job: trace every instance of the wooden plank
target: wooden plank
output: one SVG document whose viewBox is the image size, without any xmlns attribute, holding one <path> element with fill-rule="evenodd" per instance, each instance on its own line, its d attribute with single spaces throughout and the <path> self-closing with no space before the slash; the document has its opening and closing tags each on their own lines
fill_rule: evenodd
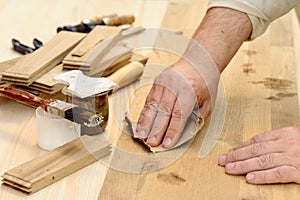
<svg viewBox="0 0 300 200">
<path fill-rule="evenodd" d="M 27 55 L 29 56 L 22 57 L 16 62 L 14 66 L 2 73 L 2 80 L 15 82 L 20 84 L 29 85 L 54 67 L 61 62 L 68 52 L 84 38 L 85 34 L 62 31 L 56 35 L 45 45 L 40 48 L 34 52 Z"/>
<path fill-rule="evenodd" d="M 196 176 L 190 173 L 192 170 L 191 165 L 196 164 L 194 167 L 199 165 L 193 156 L 197 156 L 194 152 L 189 150 L 185 155 L 190 155 L 189 157 L 184 159 L 183 161 L 177 162 L 176 167 L 172 167 L 174 164 L 157 172 L 148 173 L 151 167 L 151 163 L 144 162 L 144 168 L 141 168 L 139 174 L 133 174 L 118 170 L 109 170 L 101 191 L 99 195 L 99 199 L 192 199 L 198 189 L 191 186 L 191 181 L 188 187 L 186 185 L 187 181 L 179 181 L 183 179 L 175 177 L 188 177 L 187 173 L 192 176 L 199 177 L 205 176 L 205 172 L 199 172 Z M 170 2 L 161 25 L 162 28 L 166 28 L 177 31 L 184 31 L 184 34 L 189 35 L 195 30 L 198 23 L 205 12 L 205 2 L 195 1 L 178 1 L 180 0 Z M 154 63 L 159 63 L 161 72 L 164 68 L 160 65 L 168 66 L 176 61 L 178 57 L 165 52 L 156 50 L 150 54 L 148 64 L 145 69 L 144 75 L 142 76 L 141 80 L 145 85 L 149 80 L 153 80 L 157 74 L 158 69 L 151 69 L 157 67 Z M 132 140 L 123 140 L 123 133 L 118 141 L 118 147 L 128 150 L 131 144 L 131 152 L 139 152 L 143 153 L 146 151 L 141 151 L 139 146 L 133 143 Z M 200 139 L 202 138 L 196 137 L 195 145 L 193 145 L 194 149 L 198 154 Z M 119 188 L 120 193 L 115 193 L 113 188 Z M 199 184 L 200 177 L 194 184 Z M 138 105 L 136 111 L 140 109 Z M 182 172 L 186 176 L 181 176 Z M 204 126 L 204 132 L 207 130 Z M 185 13 L 189 13 L 189 15 L 183 14 Z M 127 141 L 127 145 L 123 143 Z M 114 181 L 118 178 L 118 182 Z M 191 160 L 195 161 L 192 164 Z M 116 153 L 116 160 L 118 156 Z"/>
<path fill-rule="evenodd" d="M 4 182 L 14 187 L 15 185 L 19 189 L 29 193 L 33 193 L 73 173 L 106 156 L 110 153 L 110 143 L 96 139 L 89 136 L 83 136 L 51 151 L 34 159 L 23 164 L 8 171 L 3 174 Z"/>
<path fill-rule="evenodd" d="M 298 6 L 297 6 L 294 14 L 295 16 L 293 19 L 292 23 L 293 29 L 293 45 L 295 53 L 295 55 L 300 55 L 300 19 L 300 5 Z M 296 73 L 297 81 L 297 86 L 298 102 L 300 102 L 300 65 L 300 58 L 299 56 L 295 56 Z M 299 105 L 299 114 L 300 112 L 300 103 Z"/>
<path fill-rule="evenodd" d="M 189 149 L 180 159 L 157 172 L 147 173 L 147 169 L 141 169 L 139 174 L 132 174 L 119 170 L 109 170 L 105 182 L 99 195 L 99 199 L 299 199 L 299 188 L 297 184 L 259 185 L 246 184 L 244 176 L 231 176 L 224 174 L 224 168 L 217 166 L 218 156 L 256 134 L 279 127 L 297 124 L 298 105 L 295 91 L 294 61 L 295 56 L 292 51 L 290 35 L 285 39 L 286 31 L 290 31 L 290 27 L 272 27 L 265 35 L 253 42 L 245 43 L 227 68 L 223 73 L 222 78 L 225 88 L 227 101 L 226 118 L 222 134 L 212 152 L 205 159 L 199 159 L 198 154 L 204 135 L 198 135 Z M 170 3 L 162 25 L 173 30 L 183 30 L 185 35 L 191 35 L 193 28 L 196 28 L 197 24 L 205 10 L 205 3 L 198 1 L 175 1 Z M 173 61 L 171 56 L 165 61 L 161 53 L 157 51 L 156 55 L 150 54 L 149 63 L 168 63 Z M 283 95 L 275 88 L 266 87 L 277 83 L 284 83 L 279 80 L 288 80 L 289 86 L 282 91 Z M 282 21 L 278 21 L 275 26 L 279 26 L 290 20 L 291 16 L 287 15 Z M 122 145 L 123 137 L 121 136 L 118 143 L 123 149 L 127 145 Z M 281 100 L 270 100 L 273 95 Z M 203 132 L 207 130 L 209 124 L 205 125 Z M 118 193 L 114 192 L 114 188 L 119 188 Z M 151 72 L 144 75 L 151 76 Z M 277 42 L 276 37 L 281 37 Z M 128 141 L 128 147 L 132 141 Z M 147 71 L 152 72 L 148 67 Z M 150 163 L 145 162 L 145 166 Z"/>
<path fill-rule="evenodd" d="M 120 46 L 118 45 L 111 49 L 103 58 L 103 60 L 93 64 L 94 66 L 83 67 L 79 65 L 72 65 L 75 63 L 67 63 L 65 62 L 63 66 L 65 70 L 66 69 L 79 69 L 83 71 L 84 71 L 85 74 L 91 76 L 103 73 L 106 69 L 111 67 L 126 60 L 130 59 L 131 55 L 132 55 L 131 50 L 130 48 L 124 46 Z"/>
<path fill-rule="evenodd" d="M 96 26 L 87 36 L 87 37 L 80 42 L 78 46 L 73 49 L 66 57 L 63 61 L 64 65 L 70 65 L 91 67 L 95 63 L 99 63 L 102 59 L 113 46 L 117 43 L 121 36 L 121 29 L 117 27 L 103 26 Z"/>
</svg>

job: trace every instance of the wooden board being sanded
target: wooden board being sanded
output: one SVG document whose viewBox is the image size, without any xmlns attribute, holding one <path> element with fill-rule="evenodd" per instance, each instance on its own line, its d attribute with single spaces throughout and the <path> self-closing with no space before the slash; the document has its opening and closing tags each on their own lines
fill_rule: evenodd
<svg viewBox="0 0 300 200">
<path fill-rule="evenodd" d="M 24 85 L 28 86 L 44 74 L 54 68 L 57 64 L 61 62 L 64 57 L 84 38 L 86 34 L 80 33 L 62 31 L 56 35 L 47 43 L 36 51 L 32 53 L 22 57 L 16 62 L 14 66 L 8 69 L 2 73 L 2 81 L 6 81 L 15 83 L 20 85 Z"/>
<path fill-rule="evenodd" d="M 4 173 L 2 182 L 14 188 L 30 194 L 35 192 L 77 171 L 87 166 L 96 161 L 109 155 L 111 151 L 111 146 L 109 142 L 104 141 L 94 138 L 90 136 L 83 136 L 79 138 L 70 142 L 36 158 L 10 170 Z"/>
</svg>

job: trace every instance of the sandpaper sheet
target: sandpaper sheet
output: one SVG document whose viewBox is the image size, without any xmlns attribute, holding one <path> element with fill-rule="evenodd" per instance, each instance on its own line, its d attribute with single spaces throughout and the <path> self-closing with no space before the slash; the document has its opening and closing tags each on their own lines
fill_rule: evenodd
<svg viewBox="0 0 300 200">
<path fill-rule="evenodd" d="M 184 129 L 181 137 L 177 143 L 176 145 L 171 148 L 163 148 L 161 144 L 159 146 L 153 147 L 152 147 L 148 145 L 143 141 L 146 146 L 153 152 L 161 152 L 173 149 L 178 147 L 194 138 L 195 136 L 203 126 L 204 124 L 204 120 L 199 116 L 198 116 L 197 112 L 192 112 L 191 116 L 190 116 L 186 125 Z M 132 122 L 128 114 L 126 114 L 125 117 L 125 119 L 129 126 L 131 133 L 134 138 L 138 138 L 136 131 L 137 122 Z"/>
</svg>

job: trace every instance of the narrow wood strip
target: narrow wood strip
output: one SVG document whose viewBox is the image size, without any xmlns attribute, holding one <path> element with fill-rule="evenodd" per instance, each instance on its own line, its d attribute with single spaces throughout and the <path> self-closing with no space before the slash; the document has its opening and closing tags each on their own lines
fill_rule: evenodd
<svg viewBox="0 0 300 200">
<path fill-rule="evenodd" d="M 51 151 L 34 159 L 8 171 L 2 176 L 11 182 L 21 185 L 27 188 L 31 187 L 30 192 L 34 192 L 55 182 L 92 163 L 106 156 L 110 153 L 110 143 L 102 141 L 89 136 L 83 136 Z M 31 183 L 30 185 L 26 183 Z"/>
<path fill-rule="evenodd" d="M 117 27 L 101 26 L 96 26 L 87 36 L 87 37 L 80 42 L 66 57 L 63 61 L 64 64 L 69 63 L 69 64 L 73 63 L 77 63 L 74 65 L 85 65 L 90 66 L 95 62 L 96 62 L 100 61 L 119 40 L 121 37 L 121 29 Z"/>
<path fill-rule="evenodd" d="M 34 52 L 26 56 L 22 57 L 9 69 L 2 73 L 3 77 L 8 77 L 26 79 L 31 83 L 36 80 L 54 67 L 61 62 L 64 57 L 68 54 L 70 50 L 82 40 L 86 34 L 61 31 L 61 32 L 56 35 L 46 44 Z"/>
<path fill-rule="evenodd" d="M 32 184 L 32 183 L 27 181 L 14 176 L 6 173 L 5 172 L 2 176 L 4 179 L 18 185 L 22 185 L 22 186 L 27 188 L 31 188 Z"/>
</svg>

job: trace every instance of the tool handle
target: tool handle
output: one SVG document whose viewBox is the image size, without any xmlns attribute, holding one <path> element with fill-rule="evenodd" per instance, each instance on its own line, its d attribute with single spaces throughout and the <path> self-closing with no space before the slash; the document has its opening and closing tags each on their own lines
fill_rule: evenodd
<svg viewBox="0 0 300 200">
<path fill-rule="evenodd" d="M 143 64 L 139 62 L 135 61 L 128 64 L 119 69 L 109 76 L 107 78 L 113 81 L 119 85 L 119 88 L 121 88 L 133 82 L 139 78 L 142 75 L 144 68 Z"/>
<path fill-rule="evenodd" d="M 113 18 L 117 17 L 117 14 L 115 13 L 111 14 L 102 16 L 96 16 L 86 19 L 84 19 L 80 22 L 83 23 L 87 23 L 87 22 L 92 24 L 96 24 L 101 23 L 104 18 Z"/>
<path fill-rule="evenodd" d="M 28 46 L 21 43 L 17 40 L 16 39 L 12 39 L 13 49 L 18 52 L 22 54 L 26 54 L 34 52 L 34 49 Z"/>
<path fill-rule="evenodd" d="M 109 18 L 103 18 L 103 21 L 105 25 L 114 26 L 118 26 L 126 24 L 131 24 L 135 21 L 135 17 L 132 15 L 126 15 L 122 16 Z"/>
<path fill-rule="evenodd" d="M 9 87 L 4 86 L 0 86 L 0 94 L 4 95 L 3 96 L 11 99 L 24 104 L 26 105 L 30 105 L 39 106 L 43 108 L 43 109 L 47 111 L 47 105 L 55 100 L 49 99 L 50 100 L 45 100 L 26 91 L 20 89 Z"/>
</svg>

